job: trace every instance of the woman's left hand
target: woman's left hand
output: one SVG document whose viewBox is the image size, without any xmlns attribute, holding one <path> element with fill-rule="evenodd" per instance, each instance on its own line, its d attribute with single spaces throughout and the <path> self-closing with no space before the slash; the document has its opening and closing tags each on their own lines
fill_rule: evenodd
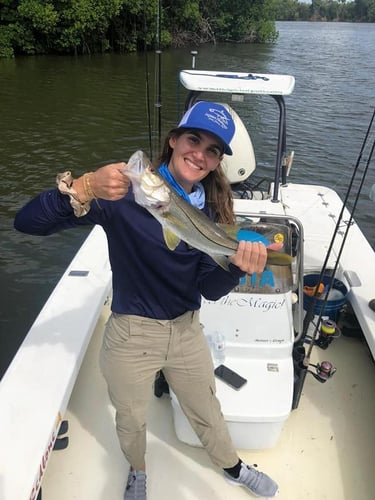
<svg viewBox="0 0 375 500">
<path fill-rule="evenodd" d="M 248 274 L 256 273 L 260 273 L 264 270 L 267 260 L 267 247 L 263 243 L 257 242 L 242 241 L 239 242 L 238 248 L 236 253 L 229 257 L 229 261 Z M 272 244 L 268 247 L 274 250 L 279 250 L 282 248 L 282 244 Z"/>
</svg>

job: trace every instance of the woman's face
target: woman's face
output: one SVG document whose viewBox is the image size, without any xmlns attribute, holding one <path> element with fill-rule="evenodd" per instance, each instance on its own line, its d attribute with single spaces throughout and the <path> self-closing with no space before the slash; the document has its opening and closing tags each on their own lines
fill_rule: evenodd
<svg viewBox="0 0 375 500">
<path fill-rule="evenodd" d="M 193 185 L 206 177 L 209 173 L 217 168 L 223 156 L 223 145 L 219 139 L 211 133 L 199 130 L 189 130 L 178 136 L 172 136 L 169 140 L 169 144 L 173 151 L 168 167 L 171 173 L 176 180 L 187 192 L 191 192 Z"/>
</svg>

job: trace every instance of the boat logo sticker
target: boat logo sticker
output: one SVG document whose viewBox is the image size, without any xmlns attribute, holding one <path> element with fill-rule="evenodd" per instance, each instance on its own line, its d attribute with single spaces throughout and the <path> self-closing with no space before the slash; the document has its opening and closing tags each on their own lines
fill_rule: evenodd
<svg viewBox="0 0 375 500">
<path fill-rule="evenodd" d="M 275 243 L 284 243 L 284 235 L 281 233 L 276 233 L 273 238 Z"/>
</svg>

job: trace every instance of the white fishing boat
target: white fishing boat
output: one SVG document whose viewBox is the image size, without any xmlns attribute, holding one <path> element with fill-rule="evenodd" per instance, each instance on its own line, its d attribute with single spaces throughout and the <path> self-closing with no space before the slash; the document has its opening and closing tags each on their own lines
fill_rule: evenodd
<svg viewBox="0 0 375 500">
<path fill-rule="evenodd" d="M 240 222 L 249 221 L 270 241 L 284 242 L 284 250 L 296 258 L 290 266 L 268 266 L 261 276 L 248 276 L 229 294 L 216 302 L 202 301 L 201 320 L 215 359 L 225 356 L 224 364 L 248 381 L 238 391 L 217 379 L 217 389 L 223 412 L 239 454 L 248 463 L 256 463 L 280 484 L 279 500 L 333 499 L 338 500 L 370 500 L 375 498 L 375 432 L 375 404 L 371 388 L 375 380 L 375 311 L 368 305 L 375 297 L 374 251 L 339 196 L 327 186 L 293 183 L 288 180 L 294 153 L 286 151 L 285 97 L 293 92 L 293 76 L 187 70 L 180 73 L 180 82 L 187 91 L 186 106 L 208 95 L 228 105 L 236 120 L 236 134 L 232 143 L 233 157 L 225 157 L 225 167 L 235 194 L 235 210 Z M 129 466 L 122 455 L 115 431 L 114 414 L 98 364 L 98 353 L 106 320 L 110 312 L 111 276 L 105 235 L 100 227 L 95 227 L 65 272 L 31 328 L 0 384 L 0 500 L 121 500 Z M 147 458 L 149 500 L 233 500 L 249 498 L 251 494 L 228 484 L 200 446 L 181 410 L 174 394 L 164 393 L 160 380 L 155 383 L 155 397 L 150 407 Z M 279 127 L 275 159 L 275 176 L 267 191 L 251 186 L 251 179 L 256 167 L 256 157 L 249 134 L 234 107 L 246 106 L 252 95 L 272 96 L 277 103 Z M 219 332 L 225 339 L 225 348 L 218 342 Z M 322 295 L 315 293 L 321 283 Z"/>
</svg>

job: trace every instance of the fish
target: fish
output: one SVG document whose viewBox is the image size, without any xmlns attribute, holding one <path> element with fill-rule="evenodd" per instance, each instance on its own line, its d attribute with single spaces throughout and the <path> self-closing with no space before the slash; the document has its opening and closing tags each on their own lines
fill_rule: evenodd
<svg viewBox="0 0 375 500">
<path fill-rule="evenodd" d="M 207 254 L 219 265 L 225 270 L 229 270 L 228 263 L 228 257 L 236 253 L 239 243 L 236 237 L 237 233 L 243 229 L 243 225 L 215 223 L 202 211 L 192 205 L 180 196 L 173 188 L 158 172 L 153 166 L 146 154 L 142 151 L 136 151 L 129 159 L 126 166 L 122 171 L 132 182 L 135 201 L 144 208 L 158 220 L 162 227 L 164 240 L 168 248 L 173 252 L 181 240 L 193 247 Z M 267 264 L 283 266 L 290 265 L 294 259 L 291 255 L 267 248 Z M 250 230 L 248 240 L 268 242 L 263 236 Z"/>
</svg>

